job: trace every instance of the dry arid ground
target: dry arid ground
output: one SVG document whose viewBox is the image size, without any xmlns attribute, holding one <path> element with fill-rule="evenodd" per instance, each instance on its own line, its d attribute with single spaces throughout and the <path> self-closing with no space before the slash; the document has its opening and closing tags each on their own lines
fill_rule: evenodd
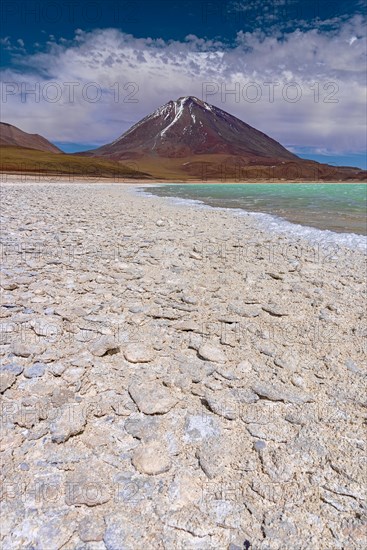
<svg viewBox="0 0 367 550">
<path fill-rule="evenodd" d="M 164 199 L 136 195 L 131 186 L 107 184 L 27 184 L 3 184 L 1 188 L 2 255 L 1 292 L 2 491 L 1 528 L 2 550 L 114 550 L 163 549 L 349 550 L 366 548 L 364 496 L 366 443 L 363 425 L 365 390 L 365 257 L 362 251 L 349 249 L 328 240 L 309 241 L 268 231 L 250 216 L 219 210 L 175 205 Z"/>
<path fill-rule="evenodd" d="M 46 151 L 39 151 L 34 149 L 11 146 L 0 146 L 0 171 L 2 175 L 1 181 L 15 180 L 10 175 L 16 173 L 18 181 L 44 180 L 50 182 L 64 180 L 74 182 L 77 178 L 89 180 L 90 182 L 103 180 L 105 178 L 109 178 L 117 182 L 123 182 L 128 179 L 145 178 L 149 179 L 149 175 L 138 171 L 136 163 L 122 163 L 100 158 L 88 158 L 65 154 L 59 154 Z"/>
</svg>

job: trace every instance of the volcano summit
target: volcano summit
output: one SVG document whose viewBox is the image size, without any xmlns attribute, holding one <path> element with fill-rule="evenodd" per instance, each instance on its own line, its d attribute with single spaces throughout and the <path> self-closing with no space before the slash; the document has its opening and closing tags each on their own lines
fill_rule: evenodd
<svg viewBox="0 0 367 550">
<path fill-rule="evenodd" d="M 275 140 L 230 114 L 193 96 L 186 96 L 165 104 L 138 122 L 113 142 L 93 150 L 78 154 L 85 156 L 98 156 L 125 163 L 130 162 L 134 169 L 151 174 L 154 178 L 175 181 L 263 181 L 363 181 L 366 173 L 357 168 L 335 167 L 300 158 L 288 150 Z"/>
<path fill-rule="evenodd" d="M 293 160 L 298 158 L 273 139 L 226 112 L 195 97 L 180 97 L 177 101 L 170 101 L 137 123 L 114 142 L 89 152 L 99 156 L 107 156 L 114 159 L 137 158 L 147 156 L 173 158 L 183 158 L 195 155 L 231 155 L 245 157 L 250 161 L 279 160 Z"/>
</svg>

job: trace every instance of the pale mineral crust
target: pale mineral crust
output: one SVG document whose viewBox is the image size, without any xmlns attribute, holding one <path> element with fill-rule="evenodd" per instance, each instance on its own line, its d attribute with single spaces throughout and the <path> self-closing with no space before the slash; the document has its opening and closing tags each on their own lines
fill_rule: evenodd
<svg viewBox="0 0 367 550">
<path fill-rule="evenodd" d="M 139 195 L 128 185 L 92 183 L 33 182 L 26 181 L 1 185 L 1 367 L 0 372 L 2 439 L 0 448 L 2 465 L 1 542 L 2 550 L 95 550 L 178 549 L 335 550 L 365 548 L 365 467 L 366 443 L 363 422 L 366 390 L 365 299 L 365 256 L 359 251 L 338 246 L 326 238 L 313 242 L 264 230 L 253 217 L 232 212 L 173 204 L 169 200 Z"/>
</svg>

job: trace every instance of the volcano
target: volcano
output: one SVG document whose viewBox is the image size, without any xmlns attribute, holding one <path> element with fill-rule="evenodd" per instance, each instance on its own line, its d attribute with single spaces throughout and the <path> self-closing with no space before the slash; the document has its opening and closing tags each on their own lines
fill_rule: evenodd
<svg viewBox="0 0 367 550">
<path fill-rule="evenodd" d="M 277 142 L 268 136 L 228 113 L 195 97 L 182 97 L 175 101 L 170 101 L 140 121 L 113 142 L 87 153 L 100 156 L 106 156 L 116 159 L 138 159 L 144 157 L 181 158 L 191 157 L 197 155 L 223 155 L 240 156 L 249 160 L 262 162 L 266 160 L 293 160 L 298 158 Z"/>
<path fill-rule="evenodd" d="M 331 166 L 300 158 L 270 137 L 221 109 L 192 96 L 186 96 L 167 103 L 137 123 L 113 142 L 93 150 L 76 154 L 84 156 L 95 156 L 129 164 L 133 169 L 147 173 L 158 179 L 176 181 L 269 181 L 364 181 L 366 173 L 357 168 Z"/>
</svg>

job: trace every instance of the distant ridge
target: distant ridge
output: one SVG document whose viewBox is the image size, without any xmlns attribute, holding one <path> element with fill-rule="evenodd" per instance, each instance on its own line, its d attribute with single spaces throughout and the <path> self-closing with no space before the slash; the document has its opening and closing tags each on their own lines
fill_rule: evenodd
<svg viewBox="0 0 367 550">
<path fill-rule="evenodd" d="M 4 122 L 0 122 L 0 146 L 14 146 L 33 149 L 41 151 L 56 153 L 63 153 L 58 147 L 54 145 L 41 135 L 35 134 L 30 134 L 23 131 L 17 127 Z"/>
<path fill-rule="evenodd" d="M 29 134 L 8 123 L 0 122 L 0 171 L 15 173 L 22 171 L 48 173 L 77 174 L 82 177 L 99 176 L 104 177 L 153 179 L 167 181 L 219 182 L 223 183 L 260 181 L 265 182 L 365 182 L 367 172 L 358 168 L 332 166 L 300 158 L 270 137 L 222 110 L 192 96 L 184 96 L 175 101 L 170 101 L 137 123 L 113 142 L 94 150 L 67 155 L 45 138 L 37 134 Z"/>
</svg>

